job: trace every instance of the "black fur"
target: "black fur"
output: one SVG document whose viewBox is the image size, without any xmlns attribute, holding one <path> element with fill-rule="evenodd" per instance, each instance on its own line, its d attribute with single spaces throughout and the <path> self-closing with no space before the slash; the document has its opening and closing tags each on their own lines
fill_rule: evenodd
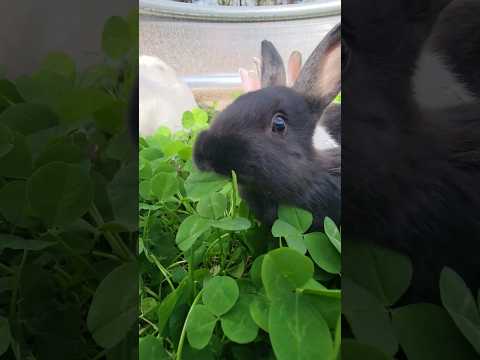
<svg viewBox="0 0 480 360">
<path fill-rule="evenodd" d="M 320 124 L 322 125 L 338 144 L 341 144 L 341 105 L 336 103 L 331 103 L 325 110 L 322 115 L 320 119 Z"/>
<path fill-rule="evenodd" d="M 333 150 L 321 153 L 316 152 L 312 144 L 313 132 L 317 121 L 304 97 L 292 89 L 285 87 L 269 87 L 242 96 L 218 115 L 209 130 L 200 134 L 194 148 L 194 161 L 200 170 L 211 171 L 230 176 L 231 170 L 236 171 L 241 188 L 241 194 L 260 220 L 270 225 L 275 221 L 278 204 L 282 204 L 300 207 L 311 211 L 315 216 L 314 228 L 320 228 L 324 217 L 328 215 L 336 221 L 340 221 L 340 161 L 339 150 Z M 287 127 L 285 134 L 272 133 L 272 118 L 278 111 L 286 115 Z"/>
<path fill-rule="evenodd" d="M 448 265 L 459 273 L 476 292 L 480 284 L 480 263 L 478 259 L 480 241 L 480 104 L 469 104 L 439 112 L 418 109 L 414 104 L 410 82 L 423 42 L 430 34 L 434 21 L 425 15 L 409 13 L 406 4 L 401 12 L 391 13 L 384 23 L 375 22 L 376 31 L 368 33 L 346 16 L 342 24 L 344 28 L 343 38 L 348 66 L 342 70 L 342 110 L 343 114 L 342 133 L 342 199 L 343 238 L 349 241 L 372 241 L 407 253 L 412 259 L 414 266 L 414 277 L 408 297 L 410 301 L 439 301 L 438 281 L 441 268 Z M 462 79 L 472 79 L 475 85 L 479 71 L 462 63 L 467 46 L 464 42 L 462 53 L 457 55 L 458 66 L 454 67 Z M 477 37 L 478 23 L 473 34 L 465 32 L 462 37 L 465 42 Z M 479 21 L 466 17 L 456 21 Z M 387 41 L 383 38 L 386 33 L 391 38 Z M 344 268 L 344 273 L 348 275 L 348 264 Z M 476 71 L 476 75 L 469 76 L 469 71 Z M 448 53 L 449 39 L 445 39 Z M 470 32 L 474 26 L 465 26 Z M 348 244 L 343 248 L 348 251 Z"/>
</svg>

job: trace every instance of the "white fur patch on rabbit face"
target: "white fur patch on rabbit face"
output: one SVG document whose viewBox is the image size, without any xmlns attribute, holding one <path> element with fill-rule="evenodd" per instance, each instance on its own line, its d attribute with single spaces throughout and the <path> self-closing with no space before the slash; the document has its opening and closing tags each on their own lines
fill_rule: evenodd
<svg viewBox="0 0 480 360">
<path fill-rule="evenodd" d="M 417 62 L 416 69 L 413 78 L 413 88 L 415 100 L 419 106 L 423 108 L 434 109 L 447 108 L 476 101 L 475 97 L 466 87 L 459 78 L 449 67 L 446 61 L 442 58 L 441 54 L 434 52 L 429 48 L 423 50 Z"/>
<path fill-rule="evenodd" d="M 339 145 L 330 135 L 323 126 L 319 125 L 317 125 L 314 132 L 313 141 L 313 145 L 316 150 L 320 151 L 338 147 Z"/>
</svg>

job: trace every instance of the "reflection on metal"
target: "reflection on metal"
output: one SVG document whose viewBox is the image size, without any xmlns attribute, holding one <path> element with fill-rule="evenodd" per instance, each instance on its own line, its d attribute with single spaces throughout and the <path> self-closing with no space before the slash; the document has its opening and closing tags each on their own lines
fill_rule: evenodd
<svg viewBox="0 0 480 360">
<path fill-rule="evenodd" d="M 340 0 L 320 0 L 309 3 L 274 6 L 240 7 L 224 6 L 208 6 L 176 2 L 168 0 L 140 0 L 140 14 L 145 15 L 152 15 L 172 18 L 204 21 L 231 22 L 252 22 L 277 21 L 307 19 L 314 18 L 339 15 L 341 11 L 341 4 Z"/>
<path fill-rule="evenodd" d="M 189 86 L 189 87 L 193 89 L 198 88 L 229 88 L 236 89 L 241 87 L 241 80 L 238 74 L 232 73 L 234 74 L 213 74 L 206 76 L 186 76 L 181 79 Z"/>
<path fill-rule="evenodd" d="M 175 69 L 176 73 L 193 89 L 196 96 L 204 99 L 228 102 L 231 98 L 230 92 L 241 89 L 241 81 L 237 71 L 240 67 L 253 70 L 252 58 L 259 55 L 261 40 L 268 39 L 274 43 L 283 59 L 287 60 L 290 53 L 295 50 L 300 51 L 305 59 L 309 56 L 320 40 L 340 20 L 341 0 L 318 0 L 291 5 L 244 7 L 220 6 L 208 6 L 163 0 L 140 0 L 140 54 L 158 57 Z"/>
</svg>

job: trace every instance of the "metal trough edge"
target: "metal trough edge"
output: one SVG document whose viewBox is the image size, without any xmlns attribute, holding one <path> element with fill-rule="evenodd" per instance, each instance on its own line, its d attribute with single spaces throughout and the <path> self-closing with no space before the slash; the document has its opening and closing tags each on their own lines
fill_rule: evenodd
<svg viewBox="0 0 480 360">
<path fill-rule="evenodd" d="M 320 2 L 274 6 L 239 7 L 225 6 L 201 6 L 193 4 L 177 2 L 169 0 L 140 0 L 140 14 L 182 19 L 217 22 L 256 22 L 279 21 L 305 19 L 322 17 L 340 15 L 341 11 L 341 0 L 328 0 Z"/>
</svg>

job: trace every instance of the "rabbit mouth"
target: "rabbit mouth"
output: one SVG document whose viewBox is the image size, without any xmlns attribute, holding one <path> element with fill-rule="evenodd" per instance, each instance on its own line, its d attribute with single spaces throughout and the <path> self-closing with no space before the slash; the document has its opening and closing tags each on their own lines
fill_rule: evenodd
<svg viewBox="0 0 480 360">
<path fill-rule="evenodd" d="M 238 136 L 218 136 L 208 131 L 204 131 L 198 135 L 197 139 L 194 146 L 193 158 L 195 164 L 200 171 L 212 171 L 225 176 L 231 176 L 232 170 L 236 172 L 241 182 L 251 181 L 255 172 L 255 166 L 249 165 L 246 159 L 249 153 L 246 141 Z"/>
</svg>

